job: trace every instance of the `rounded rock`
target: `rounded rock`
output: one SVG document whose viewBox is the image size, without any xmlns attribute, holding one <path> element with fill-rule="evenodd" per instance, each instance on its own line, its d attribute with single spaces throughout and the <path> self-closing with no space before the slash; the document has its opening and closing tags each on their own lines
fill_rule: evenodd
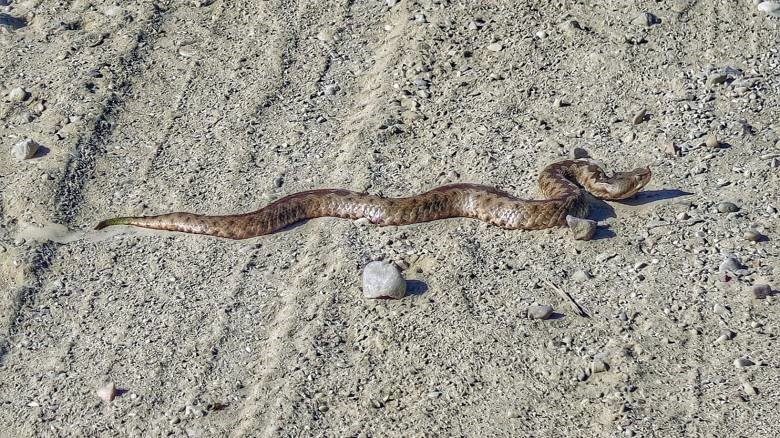
<svg viewBox="0 0 780 438">
<path fill-rule="evenodd" d="M 767 284 L 755 284 L 749 288 L 749 294 L 752 298 L 759 299 L 764 299 L 769 296 L 772 292 L 771 287 Z"/>
<path fill-rule="evenodd" d="M 596 229 L 596 222 L 591 220 L 579 218 L 567 214 L 566 219 L 567 224 L 576 240 L 591 240 L 595 233 Z"/>
<path fill-rule="evenodd" d="M 590 279 L 591 275 L 586 271 L 582 270 L 578 270 L 572 275 L 572 279 L 578 283 L 582 283 Z"/>
<path fill-rule="evenodd" d="M 721 213 L 731 213 L 738 212 L 740 209 L 737 205 L 731 202 L 721 202 L 717 204 L 717 211 Z"/>
<path fill-rule="evenodd" d="M 708 148 L 712 149 L 716 149 L 720 147 L 720 142 L 715 135 L 711 133 L 707 136 L 705 140 L 705 144 Z"/>
<path fill-rule="evenodd" d="M 572 158 L 577 159 L 591 158 L 589 153 L 586 149 L 579 147 L 575 147 L 572 151 Z"/>
<path fill-rule="evenodd" d="M 735 272 L 739 271 L 743 269 L 743 267 L 741 263 L 736 257 L 732 256 L 726 256 L 719 266 L 718 271 L 721 273 Z"/>
<path fill-rule="evenodd" d="M 406 282 L 394 264 L 382 261 L 375 261 L 370 263 L 364 268 L 362 277 L 363 283 L 363 292 L 365 297 L 373 299 L 382 298 L 398 299 L 403 298 L 406 292 Z"/>
<path fill-rule="evenodd" d="M 504 49 L 503 45 L 500 43 L 496 42 L 496 43 L 489 44 L 486 48 L 487 48 L 487 50 L 494 52 L 498 52 Z"/>
<path fill-rule="evenodd" d="M 12 88 L 8 94 L 9 100 L 17 102 L 23 102 L 29 97 L 29 93 L 25 89 L 21 87 Z"/>
<path fill-rule="evenodd" d="M 548 318 L 553 312 L 552 306 L 546 305 L 533 305 L 528 307 L 527 314 L 528 318 L 531 319 L 544 320 Z"/>
<path fill-rule="evenodd" d="M 636 125 L 640 124 L 646 120 L 647 116 L 647 109 L 643 108 L 633 115 L 632 120 L 632 124 Z"/>
<path fill-rule="evenodd" d="M 745 240 L 756 242 L 760 242 L 761 241 L 766 237 L 759 232 L 753 229 L 750 229 L 746 231 L 745 232 L 743 236 Z"/>
<path fill-rule="evenodd" d="M 12 149 L 12 153 L 16 159 L 20 161 L 28 159 L 33 158 L 37 152 L 40 146 L 38 143 L 31 139 L 27 139 L 14 145 Z"/>
<path fill-rule="evenodd" d="M 608 371 L 610 367 L 608 363 L 602 359 L 594 359 L 590 367 L 592 375 L 593 374 L 604 372 Z"/>
<path fill-rule="evenodd" d="M 755 363 L 749 359 L 745 358 L 739 358 L 734 361 L 734 366 L 739 369 L 740 369 L 755 365 Z"/>
<path fill-rule="evenodd" d="M 111 382 L 99 388 L 96 392 L 99 398 L 100 398 L 106 402 L 110 402 L 114 400 L 118 394 L 117 389 L 114 383 Z"/>
</svg>

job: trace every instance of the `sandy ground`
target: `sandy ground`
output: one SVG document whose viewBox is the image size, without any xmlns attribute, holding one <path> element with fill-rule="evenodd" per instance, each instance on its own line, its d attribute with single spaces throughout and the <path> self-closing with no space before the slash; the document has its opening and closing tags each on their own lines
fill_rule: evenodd
<svg viewBox="0 0 780 438">
<path fill-rule="evenodd" d="M 0 422 L 3 436 L 769 436 L 780 432 L 779 261 L 780 20 L 763 15 L 750 0 L 449 2 L 445 1 L 168 1 L 0 1 L 6 24 L 0 27 L 0 286 Z M 615 171 L 650 165 L 655 173 L 646 193 L 628 203 L 597 203 L 591 217 L 602 224 L 595 240 L 577 243 L 564 229 L 535 232 L 507 231 L 466 219 L 382 229 L 337 219 L 317 219 L 274 235 L 242 241 L 120 228 L 97 232 L 91 227 L 106 217 L 184 211 L 218 214 L 253 210 L 278 197 L 308 188 L 339 187 L 396 197 L 448 182 L 483 183 L 533 197 L 537 172 L 545 164 L 572 154 L 580 146 Z M 361 296 L 360 271 L 371 260 L 397 261 L 413 292 L 401 301 L 368 301 Z M 6 150 L 27 137 L 46 147 L 30 160 L 18 161 Z M 524 312 L 533 302 L 555 306 L 553 320 L 529 320 Z M 569 292 L 591 316 L 578 317 L 547 281 Z M 109 404 L 99 399 L 95 389 L 113 381 L 122 393 Z M 752 298 L 748 290 L 759 282 L 776 290 L 765 299 Z M 743 265 L 718 270 L 726 254 L 734 254 Z M 756 243 L 743 237 L 752 228 L 767 237 Z M 722 143 L 714 149 L 702 144 L 710 132 Z M 720 202 L 736 203 L 738 212 L 718 212 Z M 8 24 L 9 16 L 27 20 L 24 28 Z"/>
</svg>

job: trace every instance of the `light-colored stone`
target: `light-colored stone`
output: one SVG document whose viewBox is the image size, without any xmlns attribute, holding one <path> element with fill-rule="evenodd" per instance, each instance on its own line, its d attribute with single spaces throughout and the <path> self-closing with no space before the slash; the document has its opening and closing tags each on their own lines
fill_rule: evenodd
<svg viewBox="0 0 780 438">
<path fill-rule="evenodd" d="M 572 276 L 573 280 L 579 283 L 583 283 L 591 278 L 591 276 L 587 271 L 581 270 L 576 270 Z"/>
<path fill-rule="evenodd" d="M 592 374 L 600 373 L 608 371 L 610 367 L 608 363 L 604 359 L 596 358 L 591 364 L 590 369 Z"/>
<path fill-rule="evenodd" d="M 724 259 L 719 266 L 718 271 L 721 273 L 737 272 L 743 269 L 741 262 L 734 256 L 725 256 Z"/>
<path fill-rule="evenodd" d="M 715 134 L 711 133 L 706 137 L 705 141 L 705 145 L 709 148 L 712 149 L 716 149 L 720 147 L 720 143 Z"/>
<path fill-rule="evenodd" d="M 755 363 L 749 359 L 745 358 L 739 358 L 734 361 L 734 366 L 739 369 L 742 369 L 751 366 L 755 365 Z"/>
<path fill-rule="evenodd" d="M 16 159 L 20 161 L 28 159 L 33 158 L 37 152 L 40 146 L 37 142 L 31 139 L 27 139 L 15 144 L 12 149 L 12 153 Z"/>
<path fill-rule="evenodd" d="M 398 299 L 403 298 L 406 292 L 406 282 L 394 264 L 382 261 L 375 261 L 370 263 L 364 268 L 362 280 L 363 280 L 363 292 L 365 297 L 374 299 L 379 298 L 387 298 Z"/>
<path fill-rule="evenodd" d="M 21 87 L 15 87 L 9 91 L 8 96 L 9 100 L 16 102 L 20 102 L 24 101 L 29 97 L 29 93 L 25 89 Z"/>
<path fill-rule="evenodd" d="M 651 13 L 647 12 L 642 12 L 635 17 L 631 22 L 633 24 L 639 26 L 652 26 L 660 21 L 657 16 Z"/>
<path fill-rule="evenodd" d="M 665 142 L 662 146 L 662 151 L 663 151 L 665 155 L 672 156 L 680 156 L 680 148 L 674 143 L 670 141 L 671 142 Z"/>
<path fill-rule="evenodd" d="M 740 209 L 737 205 L 731 202 L 721 202 L 717 204 L 717 211 L 721 213 L 731 213 L 739 211 Z"/>
<path fill-rule="evenodd" d="M 642 123 L 647 117 L 647 111 L 645 108 L 641 108 L 638 112 L 634 114 L 631 120 L 634 125 L 637 125 Z"/>
<path fill-rule="evenodd" d="M 567 215 L 566 220 L 567 224 L 576 240 L 591 240 L 596 230 L 597 223 L 591 220 L 579 218 L 569 215 Z"/>
<path fill-rule="evenodd" d="M 531 305 L 527 310 L 527 315 L 529 319 L 534 319 L 543 320 L 548 318 L 553 312 L 552 306 L 546 305 Z"/>
<path fill-rule="evenodd" d="M 718 85 L 723 84 L 728 80 L 728 75 L 724 73 L 719 72 L 715 72 L 717 73 L 710 74 L 707 79 L 707 84 L 710 86 Z"/>
<path fill-rule="evenodd" d="M 759 242 L 765 239 L 765 238 L 766 237 L 756 230 L 752 229 L 750 229 L 744 232 L 743 238 L 746 240 L 755 242 Z"/>
<path fill-rule="evenodd" d="M 98 397 L 107 402 L 111 402 L 116 398 L 117 394 L 117 388 L 113 382 L 110 382 L 105 385 L 99 388 L 96 393 L 97 393 Z"/>
<path fill-rule="evenodd" d="M 501 43 L 496 42 L 490 44 L 486 47 L 488 51 L 497 52 L 502 51 L 504 47 L 503 46 Z"/>
</svg>

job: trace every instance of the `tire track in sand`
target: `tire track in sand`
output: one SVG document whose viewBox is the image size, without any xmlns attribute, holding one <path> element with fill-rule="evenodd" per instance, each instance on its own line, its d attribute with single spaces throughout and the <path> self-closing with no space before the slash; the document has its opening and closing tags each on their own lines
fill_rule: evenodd
<svg viewBox="0 0 780 438">
<path fill-rule="evenodd" d="M 254 366 L 262 370 L 243 409 L 239 414 L 240 419 L 231 436 L 254 435 L 262 426 L 261 436 L 273 436 L 287 417 L 294 414 L 286 403 L 295 384 L 284 373 L 285 359 L 297 360 L 293 345 L 316 337 L 317 332 L 310 330 L 303 331 L 306 339 L 295 335 L 296 315 L 303 313 L 313 313 L 318 320 L 325 319 L 327 312 L 321 310 L 323 305 L 334 305 L 333 295 L 305 298 L 310 293 L 299 293 L 320 289 L 323 282 L 317 275 L 316 264 L 303 262 L 294 268 L 298 270 L 295 283 L 282 297 L 282 305 L 271 324 L 272 328 L 265 348 L 266 356 L 256 362 Z M 338 144 L 333 146 L 337 154 L 334 160 L 324 161 L 332 169 L 329 180 L 341 183 L 339 171 L 350 165 L 362 150 L 364 144 L 361 133 L 382 114 L 383 105 L 381 97 L 390 86 L 381 77 L 396 61 L 403 49 L 402 44 L 405 27 L 407 10 L 405 6 L 393 9 L 394 22 L 405 24 L 396 26 L 374 51 L 372 67 L 359 81 L 360 90 L 346 107 L 350 114 L 343 118 L 342 129 L 347 131 Z M 306 254 L 326 243 L 325 238 L 337 249 L 332 255 L 335 260 L 344 259 L 339 254 L 343 249 L 344 238 L 333 243 L 333 234 L 328 233 L 327 224 L 323 224 L 308 241 L 302 253 Z M 347 2 L 345 8 L 348 12 L 343 16 L 351 16 L 352 2 Z M 308 308 L 320 311 L 311 312 L 301 311 Z M 356 176 L 355 172 L 348 172 L 347 176 Z M 308 321 L 310 325 L 323 327 L 323 324 L 312 324 Z M 359 183 L 353 180 L 349 182 L 354 186 Z"/>
<path fill-rule="evenodd" d="M 167 16 L 164 9 L 155 6 L 154 12 L 148 23 L 136 36 L 136 43 L 126 56 L 121 57 L 118 61 L 117 75 L 122 78 L 115 92 L 108 97 L 102 106 L 102 112 L 96 116 L 90 132 L 79 140 L 65 165 L 65 170 L 55 193 L 55 210 L 52 216 L 57 223 L 70 224 L 76 216 L 83 200 L 83 189 L 94 173 L 96 159 L 102 154 L 115 127 L 112 121 L 116 119 L 123 109 L 124 98 L 131 94 L 135 79 L 146 67 L 146 59 L 152 51 Z M 19 289 L 11 299 L 12 304 L 8 317 L 7 332 L 0 344 L 0 366 L 4 363 L 11 341 L 17 330 L 17 325 L 21 322 L 23 309 L 33 301 L 45 282 L 45 276 L 57 255 L 58 243 L 47 242 L 38 245 L 29 257 L 24 268 L 28 273 L 26 277 L 31 279 L 30 284 Z"/>
</svg>

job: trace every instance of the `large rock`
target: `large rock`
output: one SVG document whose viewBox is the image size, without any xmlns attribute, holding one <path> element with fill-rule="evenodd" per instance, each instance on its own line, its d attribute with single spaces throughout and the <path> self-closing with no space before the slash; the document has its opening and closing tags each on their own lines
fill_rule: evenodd
<svg viewBox="0 0 780 438">
<path fill-rule="evenodd" d="M 363 275 L 363 290 L 365 297 L 374 299 L 379 298 L 385 298 L 398 299 L 403 298 L 406 292 L 406 282 L 394 264 L 381 261 L 375 261 L 370 263 L 364 268 Z"/>
</svg>

